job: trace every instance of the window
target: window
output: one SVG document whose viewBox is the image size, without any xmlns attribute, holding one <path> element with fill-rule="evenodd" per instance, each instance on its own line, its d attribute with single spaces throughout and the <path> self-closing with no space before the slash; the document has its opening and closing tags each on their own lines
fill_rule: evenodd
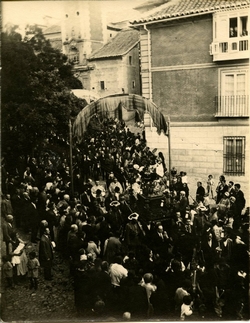
<svg viewBox="0 0 250 323">
<path fill-rule="evenodd" d="M 135 86 L 135 81 L 132 81 L 132 87 L 134 90 Z"/>
<path fill-rule="evenodd" d="M 132 56 L 129 56 L 129 65 L 132 65 Z"/>
<path fill-rule="evenodd" d="M 238 18 L 230 18 L 229 21 L 229 37 L 237 37 L 238 35 L 237 19 Z"/>
<path fill-rule="evenodd" d="M 240 36 L 247 36 L 248 34 L 248 17 L 246 16 L 242 17 L 240 17 L 240 29 L 241 33 Z"/>
<path fill-rule="evenodd" d="M 105 82 L 104 81 L 100 81 L 100 84 L 101 90 L 105 90 Z"/>
<path fill-rule="evenodd" d="M 223 139 L 224 143 L 223 152 L 224 160 L 223 167 L 223 171 L 225 174 L 229 174 L 234 176 L 237 175 L 244 175 L 245 173 L 245 137 L 224 137 Z"/>
<path fill-rule="evenodd" d="M 214 14 L 213 19 L 213 41 L 210 45 L 210 55 L 213 55 L 213 61 L 227 60 L 240 59 L 249 59 L 249 15 L 248 11 L 244 9 L 245 10 L 222 12 L 218 12 Z"/>
<path fill-rule="evenodd" d="M 248 17 L 246 16 L 241 16 L 237 17 L 229 18 L 229 37 L 239 37 L 247 36 L 248 34 Z"/>
<path fill-rule="evenodd" d="M 218 100 L 218 110 L 217 112 L 219 116 L 237 117 L 242 116 L 248 116 L 249 112 L 249 100 L 247 78 L 247 70 L 242 70 L 222 70 L 220 77 L 221 77 L 220 82 L 220 94 Z"/>
<path fill-rule="evenodd" d="M 219 44 L 220 48 L 220 52 L 224 53 L 228 52 L 228 43 L 227 42 L 223 42 Z"/>
</svg>

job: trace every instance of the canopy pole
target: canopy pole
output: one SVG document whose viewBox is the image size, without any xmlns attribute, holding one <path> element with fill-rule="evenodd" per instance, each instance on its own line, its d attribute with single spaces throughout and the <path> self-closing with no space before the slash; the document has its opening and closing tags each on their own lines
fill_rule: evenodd
<svg viewBox="0 0 250 323">
<path fill-rule="evenodd" d="M 169 159 L 169 187 L 171 184 L 171 143 L 170 128 L 170 117 L 168 116 L 167 124 L 168 126 L 168 147 L 169 157 L 168 155 Z"/>
<path fill-rule="evenodd" d="M 72 145 L 72 123 L 70 118 L 69 120 L 69 135 L 70 147 L 69 145 L 70 151 L 70 170 L 71 186 L 71 192 L 73 198 L 74 195 L 74 191 L 73 174 L 73 162 Z"/>
</svg>

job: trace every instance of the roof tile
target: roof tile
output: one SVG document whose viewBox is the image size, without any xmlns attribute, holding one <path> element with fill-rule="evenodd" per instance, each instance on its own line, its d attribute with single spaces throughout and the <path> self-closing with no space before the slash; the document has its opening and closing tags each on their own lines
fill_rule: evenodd
<svg viewBox="0 0 250 323">
<path fill-rule="evenodd" d="M 116 34 L 117 35 L 108 42 L 101 48 L 94 52 L 89 59 L 90 60 L 113 57 L 117 57 L 125 55 L 127 52 L 139 42 L 139 34 L 138 30 L 133 29 L 129 28 L 131 29 L 125 29 Z"/>
<path fill-rule="evenodd" d="M 194 13 L 201 13 L 212 12 L 223 9 L 240 7 L 244 8 L 245 7 L 249 7 L 250 3 L 250 0 L 246 0 L 242 1 L 242 0 L 237 1 L 233 0 L 174 0 L 170 0 L 158 7 L 147 13 L 147 15 L 139 19 L 132 22 L 132 24 L 149 22 L 150 21 L 154 21 L 176 17 L 183 16 L 187 16 Z"/>
<path fill-rule="evenodd" d="M 50 26 L 48 28 L 44 29 L 43 34 L 44 34 L 60 33 L 61 31 L 61 26 L 59 25 L 54 25 Z"/>
</svg>

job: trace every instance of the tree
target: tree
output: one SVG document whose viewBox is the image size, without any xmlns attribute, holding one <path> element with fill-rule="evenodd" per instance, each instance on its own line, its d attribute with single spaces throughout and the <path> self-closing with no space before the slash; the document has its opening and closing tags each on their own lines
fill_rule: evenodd
<svg viewBox="0 0 250 323">
<path fill-rule="evenodd" d="M 21 154 L 34 154 L 35 150 L 41 149 L 50 138 L 56 135 L 67 139 L 68 135 L 68 125 L 69 119 L 75 117 L 87 103 L 86 101 L 78 98 L 69 90 L 72 83 L 81 88 L 78 80 L 73 76 L 71 65 L 67 63 L 67 57 L 57 50 L 52 48 L 39 29 L 35 28 L 33 37 L 27 31 L 27 36 L 22 40 L 20 35 L 13 30 L 2 33 L 2 143 L 2 151 L 7 157 L 10 151 L 17 156 Z"/>
</svg>

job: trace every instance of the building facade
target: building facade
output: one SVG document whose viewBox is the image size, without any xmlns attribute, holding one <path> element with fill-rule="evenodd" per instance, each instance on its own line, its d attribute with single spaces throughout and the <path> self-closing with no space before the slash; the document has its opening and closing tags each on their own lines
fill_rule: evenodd
<svg viewBox="0 0 250 323">
<path fill-rule="evenodd" d="M 106 96 L 112 94 L 128 93 L 133 94 L 140 94 L 141 92 L 140 74 L 139 65 L 139 55 L 140 51 L 139 44 L 139 31 L 132 29 L 125 29 L 117 33 L 115 37 L 104 45 L 101 49 L 97 51 L 90 56 L 89 61 L 94 67 L 90 75 L 91 90 L 96 91 L 100 97 Z"/>
<path fill-rule="evenodd" d="M 185 171 L 195 180 L 201 180 L 204 184 L 208 175 L 212 174 L 216 181 L 222 173 L 229 180 L 240 183 L 249 203 L 249 70 L 249 1 L 198 0 L 184 1 L 172 0 L 158 8 L 144 18 L 134 21 L 133 25 L 140 28 L 142 95 L 152 100 L 161 110 L 164 115 L 170 117 L 171 165 L 176 167 L 178 171 Z M 157 147 L 169 156 L 168 139 L 162 136 L 156 136 L 154 127 L 147 127 L 147 139 L 150 146 Z"/>
</svg>

